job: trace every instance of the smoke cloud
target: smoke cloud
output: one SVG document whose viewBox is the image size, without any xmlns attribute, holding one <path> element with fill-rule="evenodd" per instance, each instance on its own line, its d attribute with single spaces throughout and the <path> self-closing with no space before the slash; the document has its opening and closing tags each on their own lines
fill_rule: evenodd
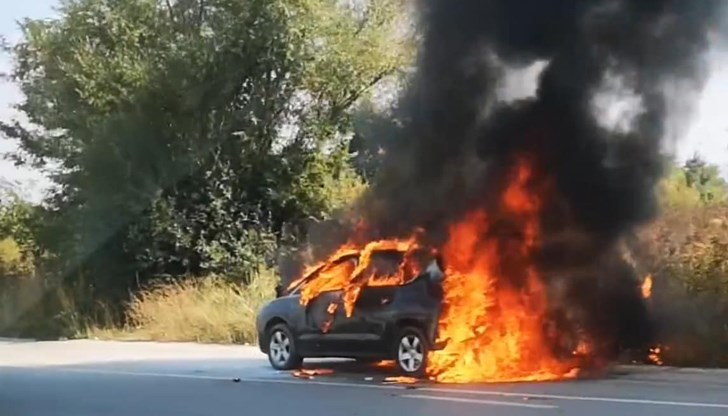
<svg viewBox="0 0 728 416">
<path fill-rule="evenodd" d="M 423 36 L 417 71 L 397 110 L 404 123 L 400 137 L 387 147 L 384 167 L 362 205 L 371 238 L 409 235 L 416 226 L 425 229 L 425 237 L 434 244 L 441 243 L 448 225 L 475 208 L 487 209 L 507 181 L 506 175 L 517 157 L 527 156 L 533 159 L 537 177 L 548 181 L 549 191 L 541 215 L 542 241 L 536 260 L 545 279 L 559 289 L 553 303 L 566 307 L 593 336 L 613 342 L 608 348 L 640 346 L 650 339 L 650 325 L 632 269 L 622 261 L 617 246 L 636 226 L 651 218 L 656 210 L 654 187 L 663 172 L 662 144 L 669 120 L 673 124 L 678 114 L 668 114 L 670 96 L 665 92 L 676 85 L 693 92 L 700 89 L 706 74 L 704 55 L 711 33 L 717 29 L 720 0 L 510 0 L 420 0 L 419 7 Z M 527 66 L 542 62 L 535 96 L 517 100 L 504 100 L 498 95 L 508 68 Z M 614 127 L 604 122 L 601 112 L 605 97 L 626 97 L 631 105 Z"/>
</svg>

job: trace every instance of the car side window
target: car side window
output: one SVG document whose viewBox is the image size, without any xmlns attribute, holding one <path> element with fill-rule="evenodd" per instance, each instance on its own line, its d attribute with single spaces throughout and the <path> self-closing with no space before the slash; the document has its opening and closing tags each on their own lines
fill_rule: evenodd
<svg viewBox="0 0 728 416">
<path fill-rule="evenodd" d="M 388 277 L 394 276 L 399 272 L 401 261 L 403 260 L 403 256 L 399 253 L 380 252 L 372 254 L 369 272 L 374 279 L 385 279 Z"/>
<path fill-rule="evenodd" d="M 356 267 L 357 263 L 356 258 L 348 258 L 338 262 L 321 270 L 317 275 L 312 277 L 309 281 L 317 283 L 320 293 L 342 290 L 349 281 Z"/>
<path fill-rule="evenodd" d="M 371 265 L 365 272 L 368 277 L 368 282 L 367 286 L 372 287 L 395 286 L 403 285 L 409 283 L 424 271 L 417 258 L 409 256 L 405 259 L 405 254 L 401 252 L 387 251 L 374 253 L 371 258 Z"/>
</svg>

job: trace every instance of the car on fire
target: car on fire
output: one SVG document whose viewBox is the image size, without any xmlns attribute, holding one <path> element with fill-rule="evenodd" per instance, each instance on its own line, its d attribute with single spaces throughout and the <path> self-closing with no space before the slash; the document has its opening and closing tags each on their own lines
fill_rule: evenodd
<svg viewBox="0 0 728 416">
<path fill-rule="evenodd" d="M 354 270 L 360 260 L 360 252 L 353 251 L 335 259 L 325 267 L 320 267 L 285 289 L 277 288 L 277 297 L 261 309 L 256 320 L 260 350 L 267 355 L 271 366 L 278 370 L 290 370 L 300 367 L 304 358 L 322 357 L 352 358 L 362 362 L 373 362 L 381 360 L 394 360 L 400 373 L 410 376 L 423 376 L 428 352 L 436 349 L 437 323 L 441 305 L 443 269 L 438 259 L 423 252 L 417 253 L 420 266 L 400 283 L 365 284 L 361 288 L 350 316 L 346 316 L 343 306 L 332 309 L 331 304 L 340 304 L 345 293 L 341 287 L 322 291 L 308 302 L 302 302 L 301 294 L 307 284 L 332 268 L 348 265 Z M 404 252 L 390 249 L 374 251 L 368 259 L 367 273 L 374 282 L 392 275 L 393 268 L 399 268 L 406 261 Z"/>
</svg>

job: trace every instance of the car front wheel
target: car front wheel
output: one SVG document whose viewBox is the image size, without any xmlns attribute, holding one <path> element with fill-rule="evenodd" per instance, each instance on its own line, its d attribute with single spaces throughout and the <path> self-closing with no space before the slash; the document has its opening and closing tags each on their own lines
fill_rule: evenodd
<svg viewBox="0 0 728 416">
<path fill-rule="evenodd" d="M 414 327 L 405 327 L 400 332 L 396 342 L 395 360 L 401 373 L 408 376 L 417 377 L 425 376 L 426 362 L 428 351 L 427 343 L 422 331 Z"/>
<path fill-rule="evenodd" d="M 268 334 L 268 358 L 272 367 L 277 370 L 291 370 L 300 367 L 303 360 L 296 350 L 293 338 L 289 329 L 285 324 L 277 324 L 271 328 Z"/>
</svg>

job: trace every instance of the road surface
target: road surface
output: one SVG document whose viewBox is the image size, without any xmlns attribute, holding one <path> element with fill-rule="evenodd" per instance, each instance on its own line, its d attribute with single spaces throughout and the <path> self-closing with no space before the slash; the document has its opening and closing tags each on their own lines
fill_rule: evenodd
<svg viewBox="0 0 728 416">
<path fill-rule="evenodd" d="M 392 385 L 381 381 L 388 375 L 387 370 L 362 367 L 353 363 L 332 360 L 307 363 L 308 368 L 334 369 L 334 374 L 306 380 L 294 377 L 289 373 L 273 371 L 262 354 L 252 347 L 187 344 L 183 343 L 132 343 L 89 341 L 40 342 L 0 340 L 0 416 L 115 416 L 269 415 L 280 416 L 408 415 L 417 416 L 470 415 L 537 416 L 672 415 L 728 416 L 728 372 L 715 370 L 686 370 L 640 367 L 622 368 L 605 379 L 567 382 L 476 385 L 442 385 L 422 384 L 414 386 Z"/>
</svg>

